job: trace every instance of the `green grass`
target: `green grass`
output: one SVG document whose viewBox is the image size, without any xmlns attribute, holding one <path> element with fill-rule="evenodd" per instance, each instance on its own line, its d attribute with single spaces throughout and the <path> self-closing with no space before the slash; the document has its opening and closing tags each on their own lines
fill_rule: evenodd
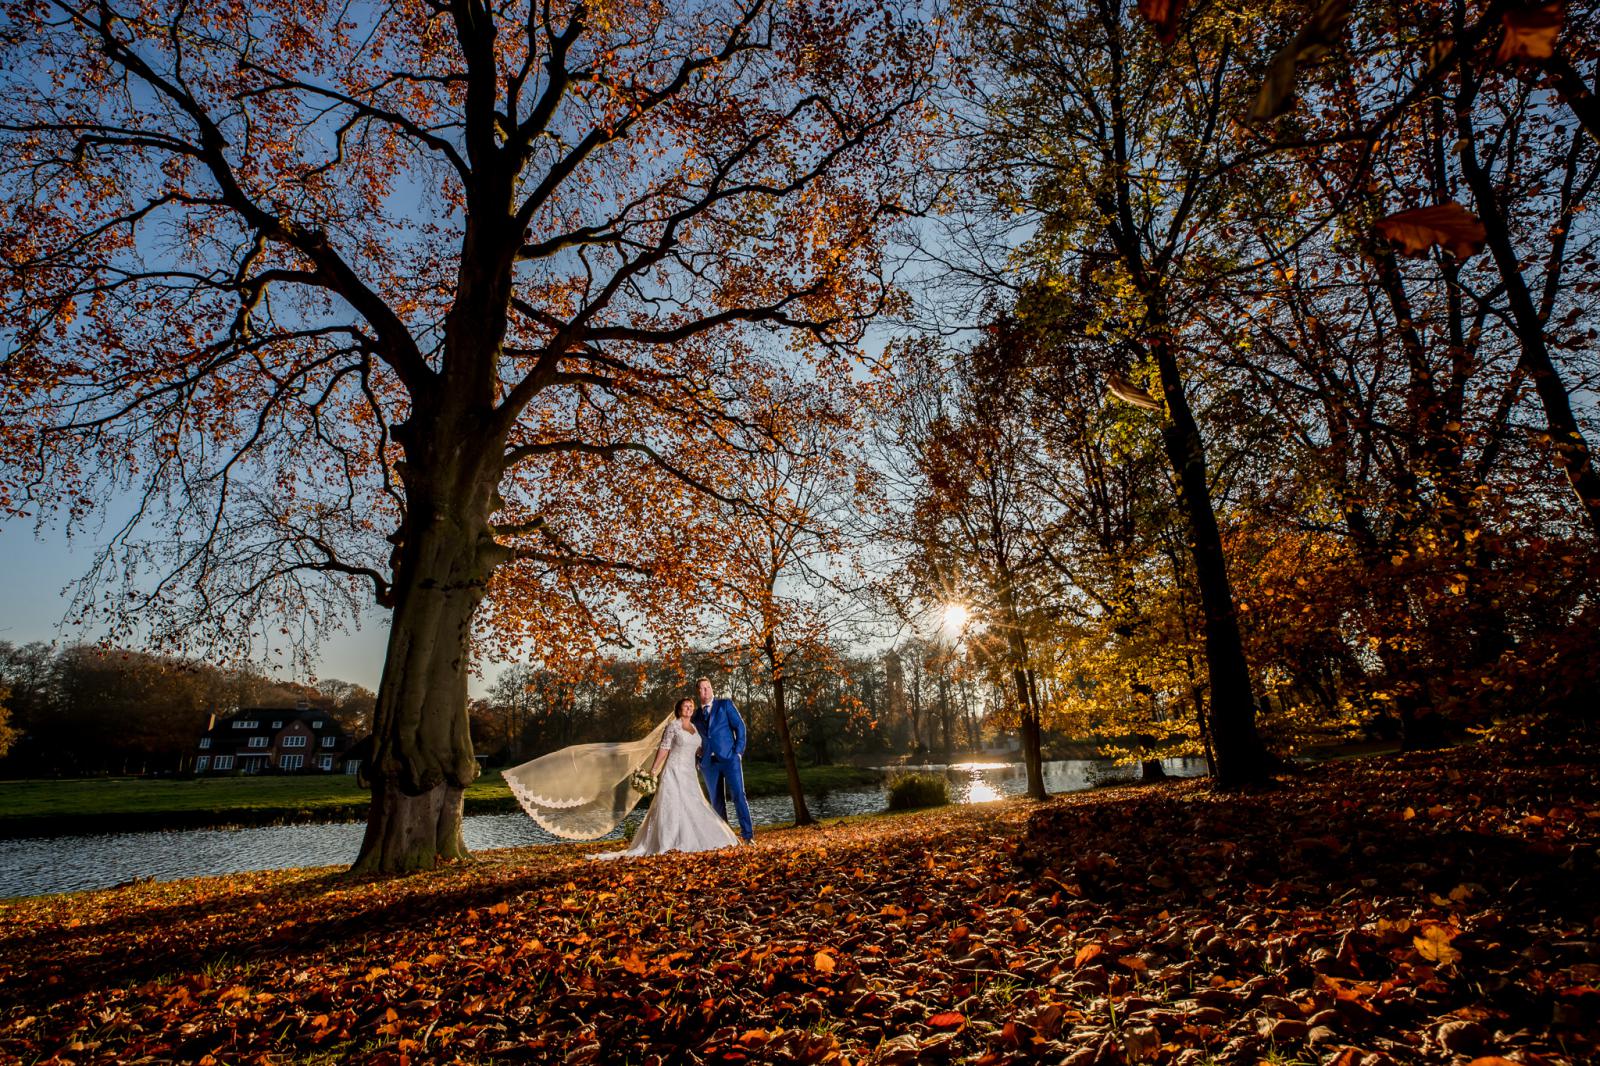
<svg viewBox="0 0 1600 1066">
<path fill-rule="evenodd" d="M 268 824 L 359 819 L 365 814 L 369 794 L 358 787 L 354 776 L 334 775 L 219 777 L 190 780 L 118 778 L 0 781 L 0 837 L 105 831 Z M 465 803 L 467 814 L 511 812 L 519 809 L 498 770 L 488 771 L 467 789 Z M 801 776 L 807 791 L 867 787 L 879 780 L 877 772 L 853 767 L 802 767 Z M 749 795 L 782 795 L 788 790 L 782 765 L 753 762 L 746 765 L 746 790 Z"/>
<path fill-rule="evenodd" d="M 869 788 L 881 782 L 883 776 L 874 769 L 849 766 L 808 766 L 802 765 L 799 769 L 803 787 L 809 793 L 847 789 Z M 753 796 L 784 795 L 789 791 L 785 769 L 781 763 L 746 761 L 744 768 L 746 795 Z"/>
</svg>

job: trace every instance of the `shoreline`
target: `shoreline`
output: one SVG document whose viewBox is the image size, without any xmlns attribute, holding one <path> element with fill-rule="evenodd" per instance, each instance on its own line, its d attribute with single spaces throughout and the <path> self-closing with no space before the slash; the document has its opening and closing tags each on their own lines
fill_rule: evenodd
<svg viewBox="0 0 1600 1066">
<path fill-rule="evenodd" d="M 357 822 L 364 821 L 369 801 L 365 792 L 356 792 L 347 799 L 292 801 L 266 804 L 237 802 L 220 806 L 85 810 L 0 815 L 0 841 L 211 829 L 224 830 Z M 237 800 L 257 782 L 283 782 L 303 779 L 265 778 L 234 778 L 147 782 L 137 779 L 64 779 L 60 781 L 0 782 L 17 790 L 26 786 L 76 786 L 84 781 L 113 788 L 210 786 L 224 782 Z M 801 768 L 801 777 L 807 792 L 870 787 L 882 780 L 883 774 L 869 768 L 827 766 Z M 522 809 L 493 770 L 466 792 L 463 816 L 514 814 Z M 787 783 L 782 766 L 756 762 L 747 768 L 747 796 L 758 797 L 787 794 Z M 330 779 L 308 778 L 311 785 L 329 784 Z"/>
</svg>

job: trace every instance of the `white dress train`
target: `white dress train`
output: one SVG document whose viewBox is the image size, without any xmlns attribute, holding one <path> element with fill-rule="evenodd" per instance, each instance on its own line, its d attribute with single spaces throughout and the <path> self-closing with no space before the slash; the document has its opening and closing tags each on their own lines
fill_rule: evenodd
<svg viewBox="0 0 1600 1066">
<path fill-rule="evenodd" d="M 737 845 L 737 837 L 727 822 L 714 811 L 701 789 L 696 758 L 702 743 L 701 733 L 684 730 L 677 718 L 667 724 L 658 749 L 670 752 L 660 772 L 657 790 L 652 799 L 647 813 L 626 850 L 601 854 L 596 858 L 607 859 L 653 855 L 674 851 L 687 852 L 702 851 Z"/>
</svg>

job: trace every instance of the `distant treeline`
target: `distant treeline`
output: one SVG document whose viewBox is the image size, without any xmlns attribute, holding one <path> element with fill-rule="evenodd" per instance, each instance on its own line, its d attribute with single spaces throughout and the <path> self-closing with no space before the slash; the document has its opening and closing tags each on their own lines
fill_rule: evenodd
<svg viewBox="0 0 1600 1066">
<path fill-rule="evenodd" d="M 786 667 L 786 706 L 798 761 L 818 765 L 847 761 L 942 755 L 974 750 L 997 739 L 986 718 L 1004 697 L 934 642 L 910 641 L 880 655 L 852 655 L 834 648 L 825 656 L 793 656 Z M 598 678 L 574 682 L 533 666 L 514 666 L 501 673 L 487 699 L 473 702 L 473 736 L 491 764 L 519 761 L 571 744 L 637 737 L 669 713 L 676 699 L 691 695 L 696 677 L 712 677 L 719 694 L 734 699 L 750 729 L 749 758 L 777 760 L 782 754 L 773 714 L 770 682 L 759 659 L 726 660 L 708 653 L 677 660 L 648 660 L 612 663 Z"/>
<path fill-rule="evenodd" d="M 222 668 L 209 664 L 140 652 L 83 645 L 55 648 L 39 642 L 21 645 L 0 641 L 0 689 L 10 693 L 0 698 L 9 713 L 12 742 L 0 762 L 0 775 L 11 777 L 64 776 L 174 772 L 188 769 L 210 714 L 223 716 L 243 706 L 292 707 L 301 699 L 332 714 L 356 738 L 369 731 L 374 694 L 358 685 L 332 679 L 313 686 L 278 681 L 251 667 Z"/>
<path fill-rule="evenodd" d="M 191 767 L 197 740 L 212 713 L 222 717 L 242 707 L 293 707 L 301 699 L 332 714 L 357 740 L 370 732 L 375 696 L 368 688 L 335 679 L 311 685 L 277 680 L 250 666 L 229 668 L 149 653 L 84 645 L 55 648 L 41 642 L 21 645 L 0 641 L 0 706 L 9 710 L 10 748 L 0 743 L 0 777 L 34 777 L 187 772 Z M 798 760 L 819 765 L 856 759 L 938 756 L 976 749 L 997 739 L 986 717 L 1004 698 L 934 643 L 911 641 L 880 655 L 830 654 L 825 660 L 797 658 L 788 666 L 786 700 Z M 749 757 L 777 759 L 780 755 L 768 679 L 755 660 L 726 661 L 707 653 L 680 659 L 614 662 L 589 679 L 572 680 L 535 667 L 516 665 L 503 669 L 487 696 L 469 704 L 474 743 L 489 766 L 511 764 L 570 744 L 625 739 L 645 734 L 703 674 L 735 700 L 750 728 Z"/>
</svg>

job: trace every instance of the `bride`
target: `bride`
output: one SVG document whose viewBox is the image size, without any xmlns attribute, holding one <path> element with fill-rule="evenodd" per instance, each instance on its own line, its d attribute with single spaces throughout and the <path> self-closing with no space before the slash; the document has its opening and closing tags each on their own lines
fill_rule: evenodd
<svg viewBox="0 0 1600 1066">
<path fill-rule="evenodd" d="M 678 701 L 673 714 L 640 741 L 618 744 L 588 744 L 569 747 L 504 771 L 504 778 L 527 813 L 547 831 L 566 839 L 592 839 L 610 833 L 641 799 L 632 775 L 647 756 L 655 755 L 650 770 L 658 775 L 658 785 L 648 812 L 627 849 L 598 856 L 605 859 L 659 854 L 672 851 L 703 851 L 737 844 L 732 828 L 711 807 L 701 789 L 696 763 L 703 739 L 692 723 L 694 702 L 687 698 Z"/>
</svg>

